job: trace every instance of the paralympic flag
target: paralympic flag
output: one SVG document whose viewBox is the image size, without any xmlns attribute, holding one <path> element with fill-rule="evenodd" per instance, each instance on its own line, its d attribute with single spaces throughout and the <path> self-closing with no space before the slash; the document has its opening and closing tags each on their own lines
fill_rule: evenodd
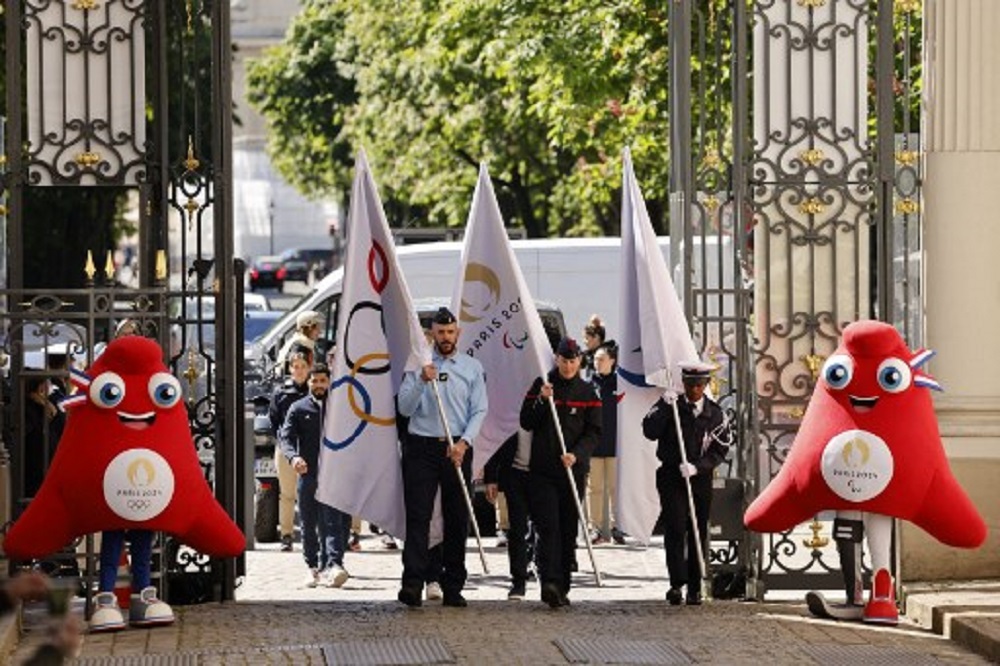
<svg viewBox="0 0 1000 666">
<path fill-rule="evenodd" d="M 507 235 L 486 165 L 482 164 L 468 220 L 458 281 L 452 303 L 459 317 L 461 332 L 458 344 L 461 351 L 480 361 L 485 371 L 489 410 L 473 449 L 473 470 L 480 470 L 506 439 L 518 431 L 521 404 L 534 379 L 545 374 L 552 366 L 551 347 Z"/>
<path fill-rule="evenodd" d="M 626 147 L 623 156 L 623 180 L 621 230 L 621 263 L 622 275 L 620 305 L 621 325 L 618 370 L 623 397 L 618 404 L 618 471 L 617 494 L 618 519 L 620 528 L 643 543 L 648 543 L 660 511 L 660 506 L 653 471 L 661 465 L 655 454 L 656 447 L 643 436 L 641 425 L 642 419 L 657 399 L 668 390 L 676 394 L 684 392 L 678 363 L 699 360 L 681 305 L 649 219 L 645 203 L 635 178 L 630 152 Z"/>
<path fill-rule="evenodd" d="M 337 325 L 338 346 L 332 370 L 319 464 L 317 500 L 380 526 L 390 534 L 405 539 L 405 516 L 402 479 L 395 415 L 395 398 L 405 370 L 413 370 L 430 362 L 430 352 L 396 257 L 393 242 L 373 177 L 363 151 L 357 157 L 350 204 L 344 278 Z"/>
</svg>

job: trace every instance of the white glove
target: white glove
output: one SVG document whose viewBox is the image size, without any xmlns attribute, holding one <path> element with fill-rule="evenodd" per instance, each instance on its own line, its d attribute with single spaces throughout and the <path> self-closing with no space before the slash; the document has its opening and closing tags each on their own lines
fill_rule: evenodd
<svg viewBox="0 0 1000 666">
<path fill-rule="evenodd" d="M 697 475 L 698 471 L 695 465 L 689 462 L 683 462 L 679 464 L 680 472 L 683 478 L 690 478 Z"/>
<path fill-rule="evenodd" d="M 668 389 L 663 393 L 662 398 L 665 403 L 669 405 L 675 402 L 677 398 L 677 394 L 672 390 Z"/>
</svg>

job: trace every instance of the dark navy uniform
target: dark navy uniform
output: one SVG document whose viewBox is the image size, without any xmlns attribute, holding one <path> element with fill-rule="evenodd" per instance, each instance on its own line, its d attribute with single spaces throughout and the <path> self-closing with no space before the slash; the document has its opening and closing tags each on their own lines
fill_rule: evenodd
<svg viewBox="0 0 1000 666">
<path fill-rule="evenodd" d="M 656 473 L 657 488 L 659 493 L 664 530 L 664 544 L 671 590 L 677 590 L 689 583 L 687 595 L 689 603 L 700 602 L 700 591 L 694 582 L 701 579 L 694 534 L 691 525 L 686 487 L 680 470 L 681 460 L 677 439 L 673 407 L 661 397 L 643 419 L 643 432 L 646 438 L 657 441 L 657 456 L 663 463 Z M 702 398 L 699 414 L 695 415 L 696 406 L 684 396 L 677 396 L 677 405 L 687 460 L 698 470 L 690 479 L 699 531 L 705 544 L 711 503 L 713 470 L 726 458 L 731 437 L 728 424 L 719 405 L 706 396 Z"/>
</svg>

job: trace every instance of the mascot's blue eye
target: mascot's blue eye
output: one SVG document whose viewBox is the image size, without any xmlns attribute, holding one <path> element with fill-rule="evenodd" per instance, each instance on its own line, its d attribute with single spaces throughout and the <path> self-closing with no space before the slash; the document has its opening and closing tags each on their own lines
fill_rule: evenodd
<svg viewBox="0 0 1000 666">
<path fill-rule="evenodd" d="M 92 381 L 89 390 L 89 395 L 92 402 L 98 407 L 108 409 L 118 406 L 124 398 L 125 394 L 125 385 L 124 381 L 120 376 L 113 372 L 104 372 Z"/>
<path fill-rule="evenodd" d="M 877 373 L 877 379 L 879 384 L 882 389 L 890 393 L 898 393 L 907 389 L 911 383 L 911 371 L 907 363 L 897 358 L 889 358 L 882 362 L 879 367 Z"/>
<path fill-rule="evenodd" d="M 172 374 L 160 372 L 155 374 L 150 378 L 148 386 L 150 396 L 157 407 L 164 408 L 170 408 L 177 404 L 181 397 L 182 392 L 179 381 Z"/>
<path fill-rule="evenodd" d="M 837 390 L 845 388 L 850 382 L 853 376 L 854 363 L 850 356 L 839 354 L 830 357 L 826 362 L 823 367 L 821 375 L 824 381 L 833 389 Z"/>
</svg>

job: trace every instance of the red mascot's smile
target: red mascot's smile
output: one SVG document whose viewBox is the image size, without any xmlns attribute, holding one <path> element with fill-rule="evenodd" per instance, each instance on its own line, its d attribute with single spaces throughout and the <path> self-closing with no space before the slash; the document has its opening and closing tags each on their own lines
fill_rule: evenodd
<svg viewBox="0 0 1000 666">
<path fill-rule="evenodd" d="M 118 418 L 125 427 L 136 430 L 142 430 L 153 425 L 156 417 L 155 412 L 148 412 L 144 414 L 135 415 L 123 412 L 118 412 Z"/>
</svg>

